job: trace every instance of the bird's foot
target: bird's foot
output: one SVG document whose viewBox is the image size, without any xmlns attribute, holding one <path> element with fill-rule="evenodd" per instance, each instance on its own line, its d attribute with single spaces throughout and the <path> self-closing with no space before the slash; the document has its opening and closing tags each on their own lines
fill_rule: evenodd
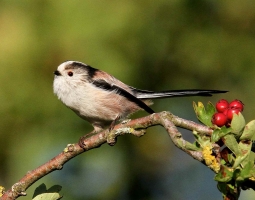
<svg viewBox="0 0 255 200">
<path fill-rule="evenodd" d="M 87 137 L 85 136 L 87 135 L 80 137 L 79 141 L 78 142 L 79 146 L 83 149 L 85 149 L 86 145 L 84 141 Z"/>
<path fill-rule="evenodd" d="M 86 148 L 85 140 L 98 132 L 95 131 L 93 131 L 81 137 L 80 138 L 78 142 L 79 146 L 84 149 Z"/>
</svg>

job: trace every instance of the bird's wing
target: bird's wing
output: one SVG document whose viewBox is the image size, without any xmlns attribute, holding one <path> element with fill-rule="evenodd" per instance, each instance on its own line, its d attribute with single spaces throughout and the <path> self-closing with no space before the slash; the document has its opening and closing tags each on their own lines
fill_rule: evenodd
<svg viewBox="0 0 255 200">
<path fill-rule="evenodd" d="M 141 100 L 139 99 L 130 92 L 132 92 L 127 85 L 118 80 L 112 76 L 104 72 L 100 71 L 100 76 L 95 76 L 91 82 L 93 85 L 102 89 L 113 92 L 122 96 L 126 98 L 130 101 L 133 102 L 140 107 L 150 114 L 155 113 L 154 111 Z M 101 78 L 94 78 L 96 77 L 103 77 Z"/>
</svg>

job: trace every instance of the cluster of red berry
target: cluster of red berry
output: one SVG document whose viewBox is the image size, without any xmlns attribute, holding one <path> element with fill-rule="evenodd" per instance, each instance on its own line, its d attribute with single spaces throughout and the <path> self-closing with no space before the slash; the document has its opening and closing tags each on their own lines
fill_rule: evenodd
<svg viewBox="0 0 255 200">
<path fill-rule="evenodd" d="M 229 126 L 233 117 L 234 112 L 235 113 L 238 114 L 238 113 L 243 111 L 244 107 L 244 104 L 239 100 L 235 100 L 229 103 L 228 102 L 228 101 L 224 99 L 220 99 L 216 104 L 216 107 L 217 113 L 215 113 L 212 117 L 212 123 L 218 126 L 219 127 L 225 126 Z"/>
</svg>

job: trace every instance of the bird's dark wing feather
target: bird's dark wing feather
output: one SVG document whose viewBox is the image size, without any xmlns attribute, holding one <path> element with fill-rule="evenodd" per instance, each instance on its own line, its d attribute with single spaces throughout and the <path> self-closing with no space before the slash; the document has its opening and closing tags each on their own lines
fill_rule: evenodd
<svg viewBox="0 0 255 200">
<path fill-rule="evenodd" d="M 154 111 L 141 100 L 136 97 L 132 94 L 126 90 L 120 87 L 113 83 L 111 84 L 102 79 L 97 79 L 92 82 L 91 83 L 97 87 L 101 88 L 108 91 L 112 91 L 124 97 L 133 102 L 140 107 L 150 114 L 155 113 Z"/>
</svg>

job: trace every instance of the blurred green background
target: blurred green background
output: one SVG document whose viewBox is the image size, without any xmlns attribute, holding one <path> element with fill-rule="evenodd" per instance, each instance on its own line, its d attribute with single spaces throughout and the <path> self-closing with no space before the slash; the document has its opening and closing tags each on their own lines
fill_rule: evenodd
<svg viewBox="0 0 255 200">
<path fill-rule="evenodd" d="M 61 62 L 68 60 L 77 60 L 110 73 L 129 85 L 143 89 L 155 90 L 174 89 L 213 89 L 230 90 L 227 94 L 216 95 L 210 98 L 196 97 L 157 100 L 152 109 L 158 111 L 168 110 L 179 116 L 187 119 L 196 120 L 192 107 L 192 101 L 215 102 L 222 97 L 229 100 L 240 99 L 245 103 L 244 115 L 247 121 L 254 119 L 255 31 L 255 5 L 253 0 L 236 1 L 190 0 L 146 0 L 134 1 L 122 0 L 102 1 L 98 0 L 82 1 L 75 0 L 65 1 L 39 0 L 35 1 L 21 0 L 0 0 L 0 111 L 1 115 L 0 132 L 0 184 L 8 188 L 27 172 L 46 162 L 65 148 L 66 144 L 78 142 L 79 137 L 91 131 L 92 127 L 64 106 L 52 93 L 53 72 Z M 127 135 L 119 138 L 117 144 L 113 147 L 106 145 L 83 154 L 68 162 L 61 171 L 54 172 L 43 178 L 27 191 L 29 196 L 20 199 L 30 199 L 34 189 L 43 182 L 49 187 L 55 184 L 63 185 L 62 195 L 64 199 L 81 200 L 118 199 L 129 200 L 137 199 L 156 200 L 175 199 L 210 200 L 221 199 L 221 195 L 216 186 L 213 172 L 188 156 L 173 145 L 163 128 L 154 126 L 142 139 Z M 243 191 L 240 199 L 252 199 L 254 191 Z M 184 137 L 191 140 L 191 132 L 183 131 Z M 141 112 L 133 117 L 140 117 L 148 114 Z"/>
</svg>

